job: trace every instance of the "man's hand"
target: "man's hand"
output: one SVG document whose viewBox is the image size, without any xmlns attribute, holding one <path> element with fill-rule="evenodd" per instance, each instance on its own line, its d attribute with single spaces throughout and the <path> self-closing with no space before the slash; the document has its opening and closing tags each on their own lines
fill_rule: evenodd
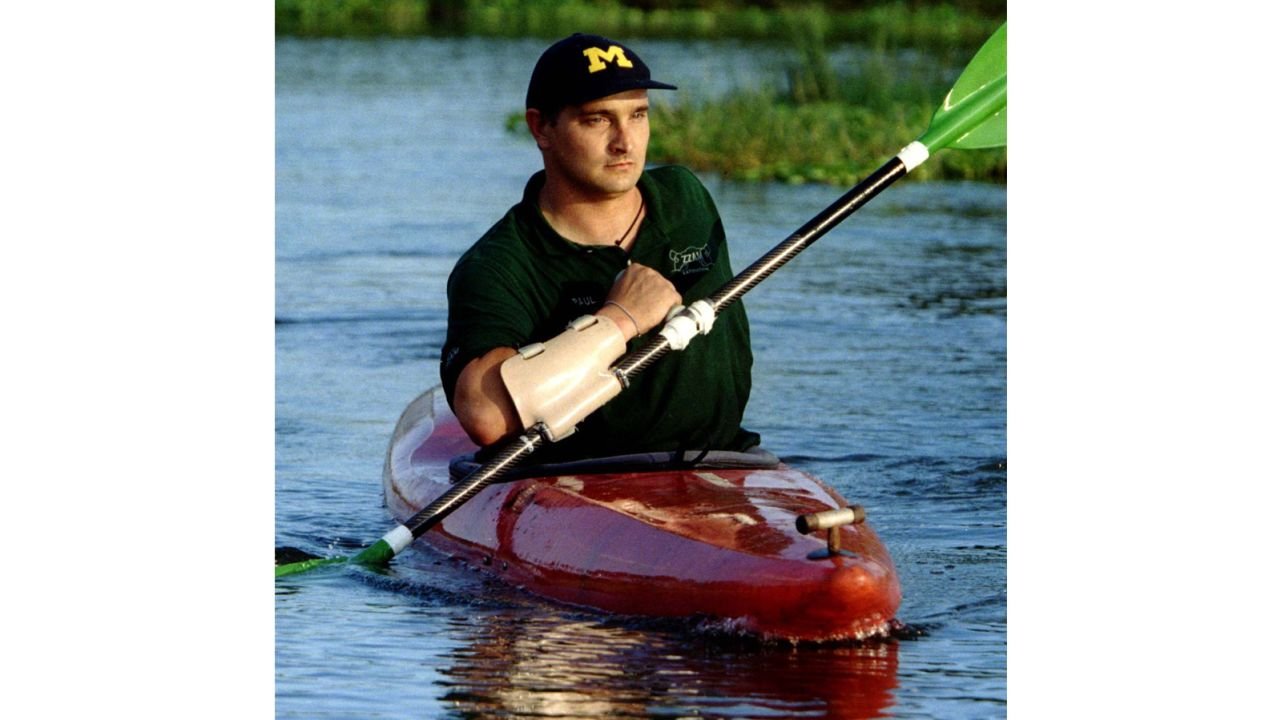
<svg viewBox="0 0 1280 720">
<path fill-rule="evenodd" d="M 454 405 L 459 421 L 473 441 L 483 447 L 524 429 L 519 416 L 500 375 L 500 365 L 517 352 L 510 348 L 497 348 L 470 362 L 461 373 L 455 390 Z M 672 283 L 652 268 L 632 263 L 617 278 L 606 299 L 606 303 L 595 313 L 611 320 L 626 341 L 643 334 L 664 323 L 671 308 L 681 303 L 681 297 Z"/>
<path fill-rule="evenodd" d="M 671 308 L 681 303 L 682 298 L 670 281 L 652 268 L 632 263 L 620 274 L 606 297 L 605 303 L 596 314 L 606 316 L 625 332 L 629 328 L 634 328 L 636 335 L 628 335 L 627 339 L 644 334 L 663 323 Z"/>
</svg>

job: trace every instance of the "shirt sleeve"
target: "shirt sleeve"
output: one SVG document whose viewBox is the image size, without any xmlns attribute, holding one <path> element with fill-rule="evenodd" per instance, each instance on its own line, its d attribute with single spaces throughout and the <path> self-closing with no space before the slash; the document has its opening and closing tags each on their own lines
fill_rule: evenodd
<svg viewBox="0 0 1280 720">
<path fill-rule="evenodd" d="M 499 347 L 517 348 L 527 343 L 533 333 L 534 322 L 521 295 L 520 287 L 503 268 L 476 258 L 462 258 L 451 275 L 447 287 L 449 309 L 446 340 L 441 353 L 440 373 L 446 396 L 451 404 L 459 375 L 468 363 Z"/>
</svg>

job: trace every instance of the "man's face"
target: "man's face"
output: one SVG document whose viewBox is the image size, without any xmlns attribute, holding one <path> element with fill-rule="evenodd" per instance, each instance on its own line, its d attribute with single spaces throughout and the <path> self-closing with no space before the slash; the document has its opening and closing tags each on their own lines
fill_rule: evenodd
<svg viewBox="0 0 1280 720">
<path fill-rule="evenodd" d="M 605 196 L 621 194 L 635 186 L 644 168 L 649 136 L 649 105 L 646 89 L 620 93 L 562 110 L 555 124 L 543 123 L 538 138 L 549 174 L 556 174 L 587 195 Z"/>
</svg>

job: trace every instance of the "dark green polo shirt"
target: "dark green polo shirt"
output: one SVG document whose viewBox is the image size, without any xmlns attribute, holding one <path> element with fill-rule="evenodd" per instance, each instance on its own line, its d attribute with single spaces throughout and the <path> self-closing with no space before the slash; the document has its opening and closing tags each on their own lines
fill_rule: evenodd
<svg viewBox="0 0 1280 720">
<path fill-rule="evenodd" d="M 529 180 L 522 199 L 459 259 L 448 281 L 449 319 L 440 372 L 450 403 L 459 374 L 467 363 L 498 347 L 517 347 L 558 336 L 572 319 L 599 310 L 617 274 L 627 266 L 628 254 L 615 246 L 581 246 L 558 235 L 544 219 L 536 202 L 546 175 L 540 171 Z M 580 424 L 577 433 L 538 452 L 543 460 L 691 449 L 742 450 L 758 443 L 760 437 L 739 427 L 750 394 L 752 358 L 747 317 L 740 301 L 720 314 L 710 335 L 695 337 L 684 351 L 672 352 L 639 374 L 621 394 Z M 674 283 L 686 304 L 708 296 L 733 277 L 724 229 L 708 191 L 689 170 L 673 166 L 646 170 L 638 181 L 647 209 L 629 259 L 657 270 Z M 648 336 L 630 342 L 632 351 L 648 340 Z"/>
</svg>

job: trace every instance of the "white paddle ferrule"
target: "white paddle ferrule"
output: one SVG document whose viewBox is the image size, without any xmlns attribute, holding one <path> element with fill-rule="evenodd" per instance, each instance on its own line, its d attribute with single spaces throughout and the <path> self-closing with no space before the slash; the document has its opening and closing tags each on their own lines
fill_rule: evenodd
<svg viewBox="0 0 1280 720">
<path fill-rule="evenodd" d="M 412 543 L 414 537 L 410 529 L 403 525 L 399 525 L 394 529 L 385 534 L 382 538 L 392 549 L 393 554 L 398 554 Z"/>
<path fill-rule="evenodd" d="M 930 154 L 929 148 L 919 141 L 914 141 L 901 150 L 897 157 L 904 163 L 907 172 L 909 172 L 923 163 L 929 158 Z"/>
<path fill-rule="evenodd" d="M 716 318 L 714 308 L 706 299 L 696 301 L 686 307 L 677 306 L 669 313 L 667 321 L 659 334 L 667 340 L 670 348 L 676 351 L 685 349 L 693 337 L 699 334 L 705 335 L 710 332 Z"/>
<path fill-rule="evenodd" d="M 604 316 L 586 315 L 573 321 L 566 331 L 549 340 L 520 348 L 516 354 L 501 364 L 500 375 L 524 427 L 529 429 L 540 423 L 546 428 L 542 433 L 548 441 L 555 442 L 571 435 L 579 422 L 622 391 L 622 384 L 609 368 L 613 361 L 625 353 L 626 343 L 623 333 L 613 321 Z"/>
</svg>

